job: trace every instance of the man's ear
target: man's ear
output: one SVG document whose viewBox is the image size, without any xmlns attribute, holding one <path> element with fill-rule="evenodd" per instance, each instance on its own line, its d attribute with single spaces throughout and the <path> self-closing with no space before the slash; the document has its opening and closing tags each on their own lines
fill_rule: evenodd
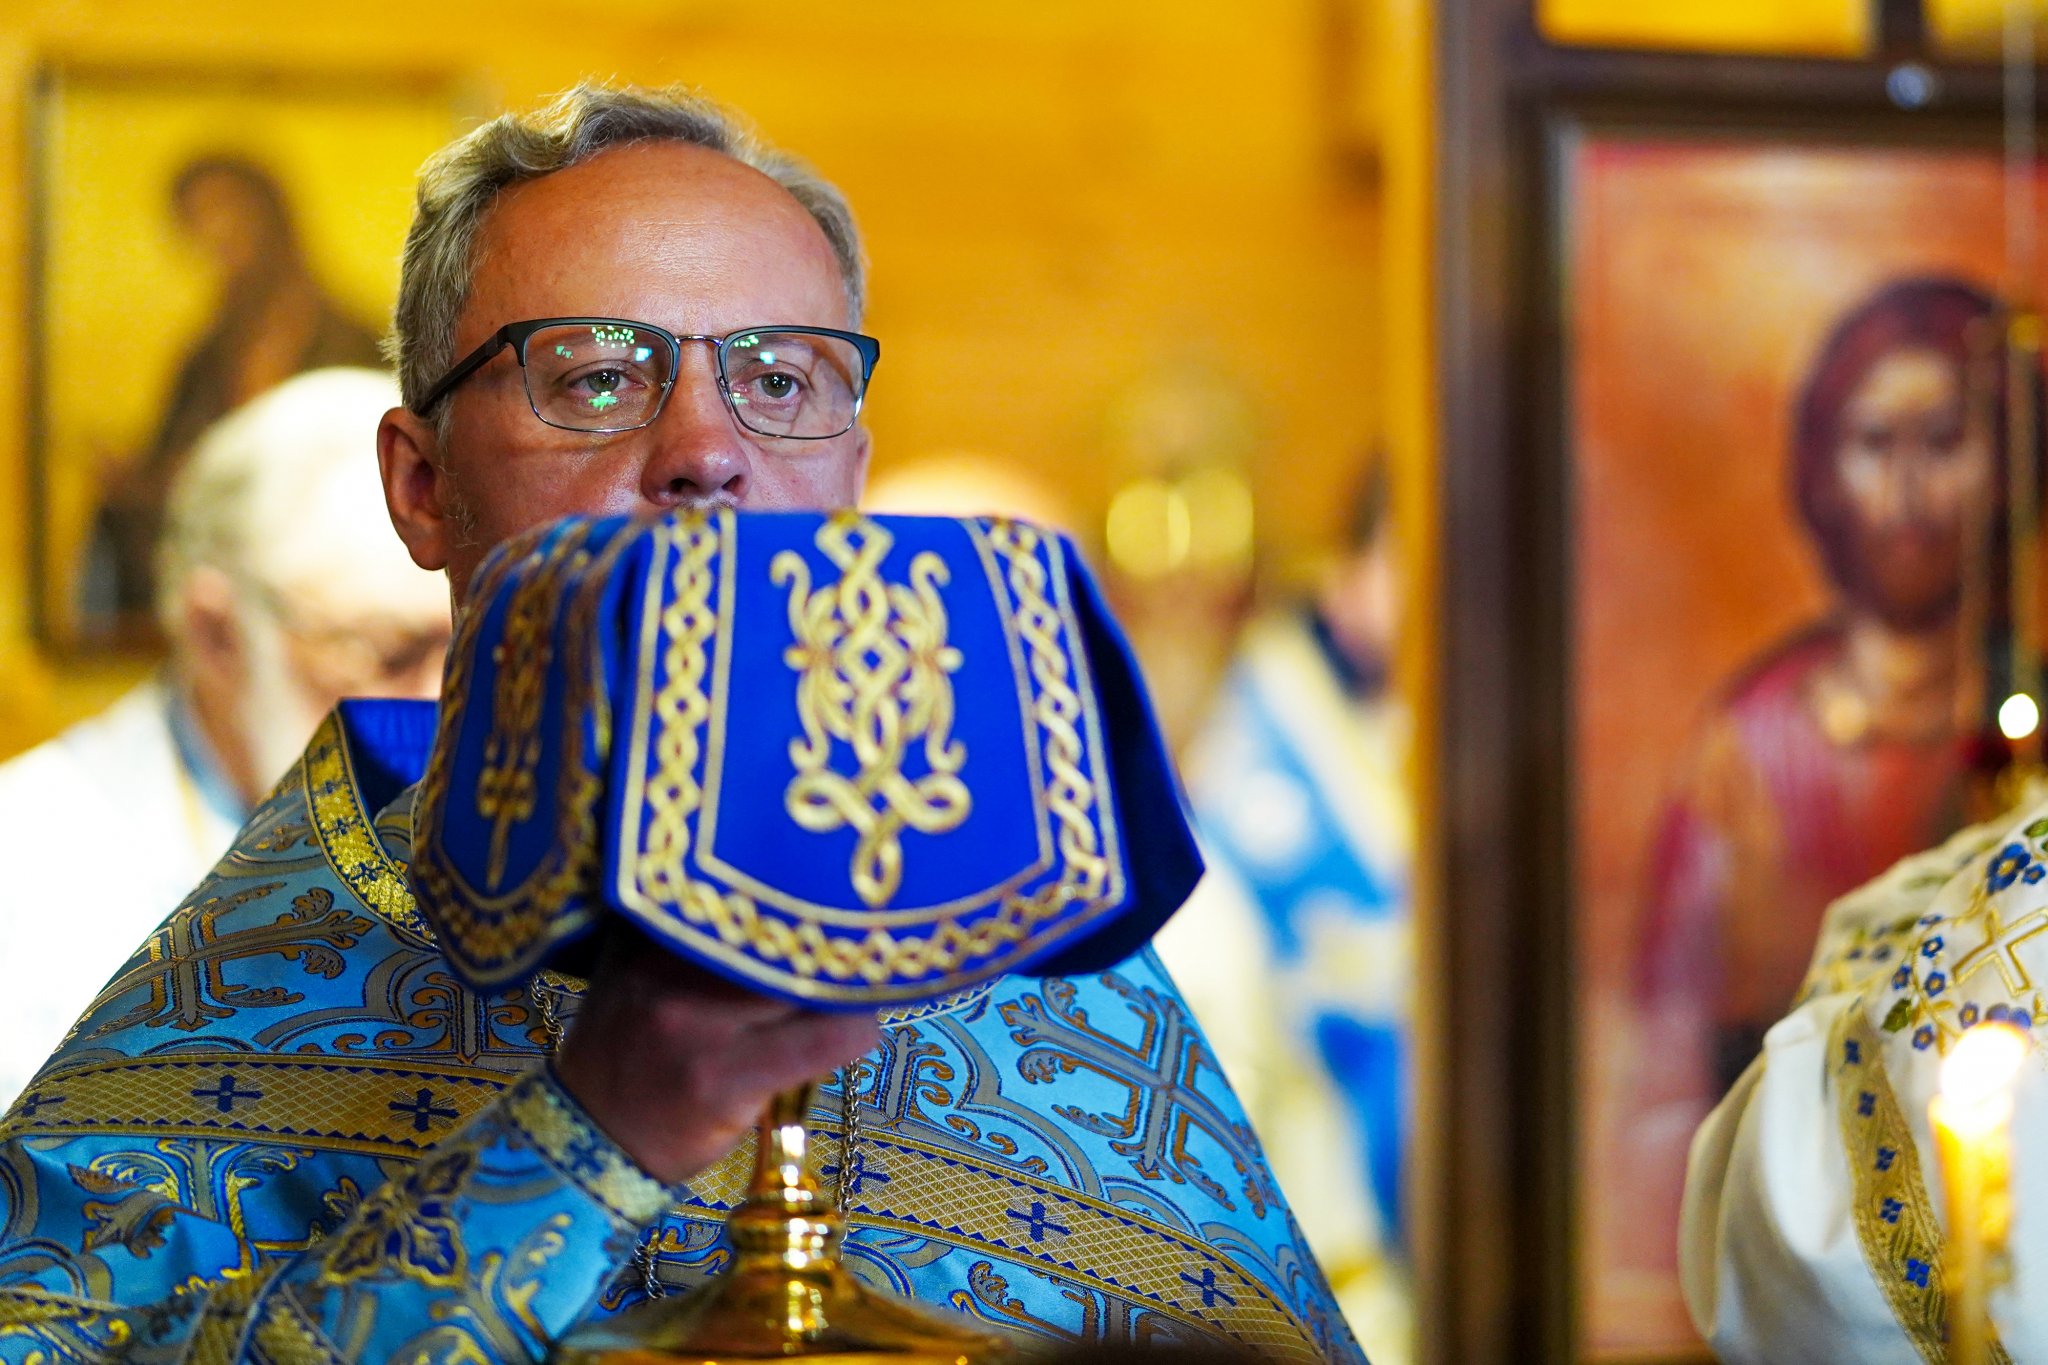
<svg viewBox="0 0 2048 1365">
<path fill-rule="evenodd" d="M 194 675 L 229 683 L 230 694 L 239 688 L 239 679 L 247 661 L 241 625 L 237 615 L 237 593 L 232 581 L 219 569 L 204 565 L 192 568 L 179 588 L 178 604 L 180 635 L 179 648 Z"/>
<path fill-rule="evenodd" d="M 449 512 L 454 505 L 447 475 L 440 465 L 438 441 L 433 425 L 402 406 L 384 414 L 377 433 L 378 457 L 388 511 L 393 526 L 418 568 L 436 572 L 446 568 L 457 528 Z"/>
</svg>

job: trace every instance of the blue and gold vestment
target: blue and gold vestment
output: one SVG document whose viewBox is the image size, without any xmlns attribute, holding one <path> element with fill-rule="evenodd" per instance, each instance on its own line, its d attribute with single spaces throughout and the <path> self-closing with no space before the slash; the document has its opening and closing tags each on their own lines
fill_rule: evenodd
<svg viewBox="0 0 2048 1365">
<path fill-rule="evenodd" d="M 500 989 L 471 987 L 443 950 L 409 883 L 416 795 L 436 729 L 434 707 L 416 703 L 344 703 L 219 866 L 104 990 L 0 1127 L 0 1361 L 538 1361 L 571 1326 L 716 1272 L 726 1259 L 723 1218 L 740 1196 L 748 1154 L 742 1150 L 682 1189 L 660 1186 L 637 1169 L 559 1086 L 546 1059 L 552 1026 L 574 1012 L 579 984 L 555 975 Z M 811 1123 L 851 1215 L 846 1257 L 858 1273 L 897 1292 L 1032 1334 L 1118 1341 L 1230 1341 L 1286 1360 L 1360 1359 L 1230 1089 L 1167 975 L 1147 951 L 1106 973 L 991 980 L 938 1007 L 907 1005 L 885 1028 L 882 1046 L 823 1093 Z M 867 1136 L 848 1156 L 841 1136 L 846 1088 Z M 878 878 L 911 874 L 853 858 Z"/>
</svg>

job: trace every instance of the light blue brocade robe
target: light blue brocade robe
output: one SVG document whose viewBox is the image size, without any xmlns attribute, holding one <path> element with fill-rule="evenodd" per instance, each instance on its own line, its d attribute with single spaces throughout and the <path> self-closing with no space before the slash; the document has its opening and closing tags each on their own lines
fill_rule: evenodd
<svg viewBox="0 0 2048 1365">
<path fill-rule="evenodd" d="M 218 869 L 128 962 L 0 1125 L 0 1362 L 309 1361 L 538 1361 L 570 1326 L 639 1301 L 646 1260 L 668 1285 L 690 1285 L 724 1264 L 723 1217 L 739 1194 L 749 1153 L 741 1151 L 683 1190 L 664 1188 L 638 1170 L 551 1078 L 540 1002 L 522 991 L 485 999 L 458 983 L 414 908 L 404 875 L 420 752 L 398 762 L 351 730 L 377 719 L 345 708 L 323 726 L 298 768 L 256 814 Z M 1166 1344 L 1220 1339 L 1283 1359 L 1362 1361 L 1238 1106 L 1172 984 L 1149 953 L 1091 980 L 1006 978 L 970 1005 L 889 1025 L 881 1048 L 853 1072 L 867 1137 L 843 1162 L 838 1090 L 825 1090 L 813 1118 L 827 1181 L 844 1180 L 852 1200 L 848 1261 L 868 1281 L 1030 1334 Z"/>
</svg>

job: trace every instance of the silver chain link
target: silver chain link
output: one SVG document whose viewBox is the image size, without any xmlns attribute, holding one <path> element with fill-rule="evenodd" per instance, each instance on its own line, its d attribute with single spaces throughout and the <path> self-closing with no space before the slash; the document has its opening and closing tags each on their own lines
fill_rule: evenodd
<svg viewBox="0 0 2048 1365">
<path fill-rule="evenodd" d="M 643 1291 L 649 1299 L 660 1299 L 667 1296 L 667 1287 L 660 1279 L 657 1272 L 658 1256 L 654 1249 L 655 1240 L 662 1234 L 659 1226 L 635 1248 L 634 1260 L 640 1269 Z"/>
<path fill-rule="evenodd" d="M 835 1190 L 837 1208 L 842 1214 L 848 1209 L 854 1189 L 855 1165 L 864 1135 L 864 1124 L 859 1096 L 859 1085 L 866 1072 L 866 1061 L 857 1060 L 840 1069 L 841 1090 L 842 1148 Z"/>
<path fill-rule="evenodd" d="M 551 1054 L 558 1054 L 565 1035 L 565 1029 L 560 1019 L 554 990 L 544 984 L 541 977 L 537 975 L 529 981 L 529 995 L 539 1013 L 544 1034 L 546 1050 Z"/>
</svg>

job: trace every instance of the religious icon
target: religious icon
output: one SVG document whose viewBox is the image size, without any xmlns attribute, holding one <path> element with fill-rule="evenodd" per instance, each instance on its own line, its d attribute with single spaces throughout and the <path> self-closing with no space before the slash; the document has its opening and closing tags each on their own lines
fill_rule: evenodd
<svg viewBox="0 0 2048 1365">
<path fill-rule="evenodd" d="M 296 372 L 331 365 L 378 365 L 416 166 L 452 130 L 455 109 L 448 90 L 435 82 L 385 78 L 368 82 L 64 69 L 45 77 L 38 102 L 36 229 L 40 248 L 32 372 L 57 378 L 32 390 L 32 583 L 40 635 L 60 650 L 148 647 L 153 641 L 156 542 L 164 493 L 199 432 L 219 417 Z"/>
<path fill-rule="evenodd" d="M 2007 425 L 2001 164 L 1994 153 L 1593 134 L 1575 147 L 1568 255 L 1579 276 L 1568 306 L 1579 592 L 1576 635 L 1580 956 L 1589 989 L 1578 1030 L 1587 1105 L 1580 1151 L 1587 1229 L 1587 1343 L 1596 1350 L 1665 1350 L 1695 1344 L 1677 1287 L 1679 1203 L 1691 1133 L 1757 1054 L 1765 1031 L 1793 1009 L 1827 904 L 1969 822 L 1972 746 L 2007 681 Z"/>
</svg>

